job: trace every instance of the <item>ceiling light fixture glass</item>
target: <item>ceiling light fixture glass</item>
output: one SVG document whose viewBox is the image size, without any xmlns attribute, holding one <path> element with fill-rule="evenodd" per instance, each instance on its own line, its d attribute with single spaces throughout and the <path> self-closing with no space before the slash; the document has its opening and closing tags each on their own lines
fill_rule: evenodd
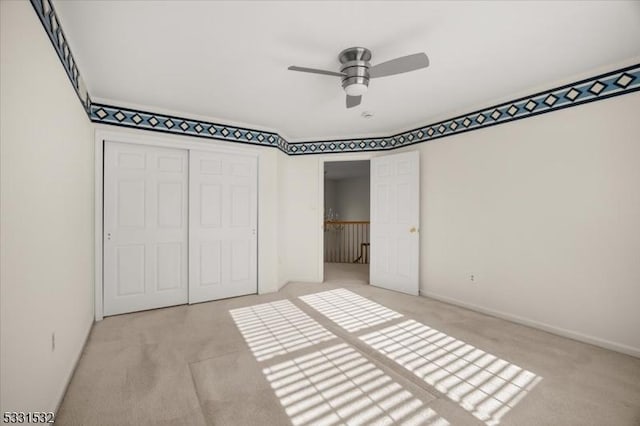
<svg viewBox="0 0 640 426">
<path fill-rule="evenodd" d="M 366 84 L 362 83 L 355 83 L 348 85 L 344 88 L 347 95 L 352 96 L 361 96 L 367 92 L 368 87 Z"/>
</svg>

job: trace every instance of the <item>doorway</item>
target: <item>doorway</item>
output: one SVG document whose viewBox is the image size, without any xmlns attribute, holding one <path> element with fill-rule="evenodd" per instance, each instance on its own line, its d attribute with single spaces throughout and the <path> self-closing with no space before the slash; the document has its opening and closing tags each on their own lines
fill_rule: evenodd
<svg viewBox="0 0 640 426">
<path fill-rule="evenodd" d="M 347 282 L 369 284 L 370 234 L 370 160 L 356 160 L 354 161 L 333 161 L 324 163 L 324 216 L 323 231 L 324 249 L 323 254 L 325 282 Z"/>
</svg>

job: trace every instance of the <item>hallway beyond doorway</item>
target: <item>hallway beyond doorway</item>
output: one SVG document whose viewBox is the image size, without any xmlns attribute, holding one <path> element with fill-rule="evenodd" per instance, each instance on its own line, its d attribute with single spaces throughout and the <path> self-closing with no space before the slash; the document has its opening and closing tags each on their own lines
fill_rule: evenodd
<svg viewBox="0 0 640 426">
<path fill-rule="evenodd" d="M 335 283 L 337 282 L 355 284 L 359 283 L 362 284 L 369 284 L 369 264 L 339 263 L 324 263 L 324 282 L 327 283 L 331 282 Z"/>
</svg>

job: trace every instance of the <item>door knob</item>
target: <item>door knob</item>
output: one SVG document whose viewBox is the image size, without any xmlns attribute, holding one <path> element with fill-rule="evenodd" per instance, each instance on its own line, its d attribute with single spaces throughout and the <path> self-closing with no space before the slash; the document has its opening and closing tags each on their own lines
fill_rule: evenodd
<svg viewBox="0 0 640 426">
<path fill-rule="evenodd" d="M 111 240 L 111 236 L 112 236 L 111 232 L 108 232 L 107 235 L 107 240 Z"/>
<path fill-rule="evenodd" d="M 410 233 L 414 233 L 418 231 L 417 230 L 416 227 L 412 227 L 409 231 Z"/>
</svg>

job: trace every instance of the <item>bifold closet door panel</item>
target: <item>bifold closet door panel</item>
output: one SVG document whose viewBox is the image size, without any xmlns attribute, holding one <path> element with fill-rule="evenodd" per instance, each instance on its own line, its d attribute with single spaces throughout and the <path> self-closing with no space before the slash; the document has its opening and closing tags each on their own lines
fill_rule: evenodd
<svg viewBox="0 0 640 426">
<path fill-rule="evenodd" d="M 190 150 L 189 192 L 189 302 L 192 303 L 257 293 L 257 157 L 204 152 Z"/>
<path fill-rule="evenodd" d="M 106 142 L 104 160 L 104 252 L 103 271 L 104 293 L 104 315 L 110 315 L 188 303 L 188 151 L 122 143 Z"/>
</svg>

